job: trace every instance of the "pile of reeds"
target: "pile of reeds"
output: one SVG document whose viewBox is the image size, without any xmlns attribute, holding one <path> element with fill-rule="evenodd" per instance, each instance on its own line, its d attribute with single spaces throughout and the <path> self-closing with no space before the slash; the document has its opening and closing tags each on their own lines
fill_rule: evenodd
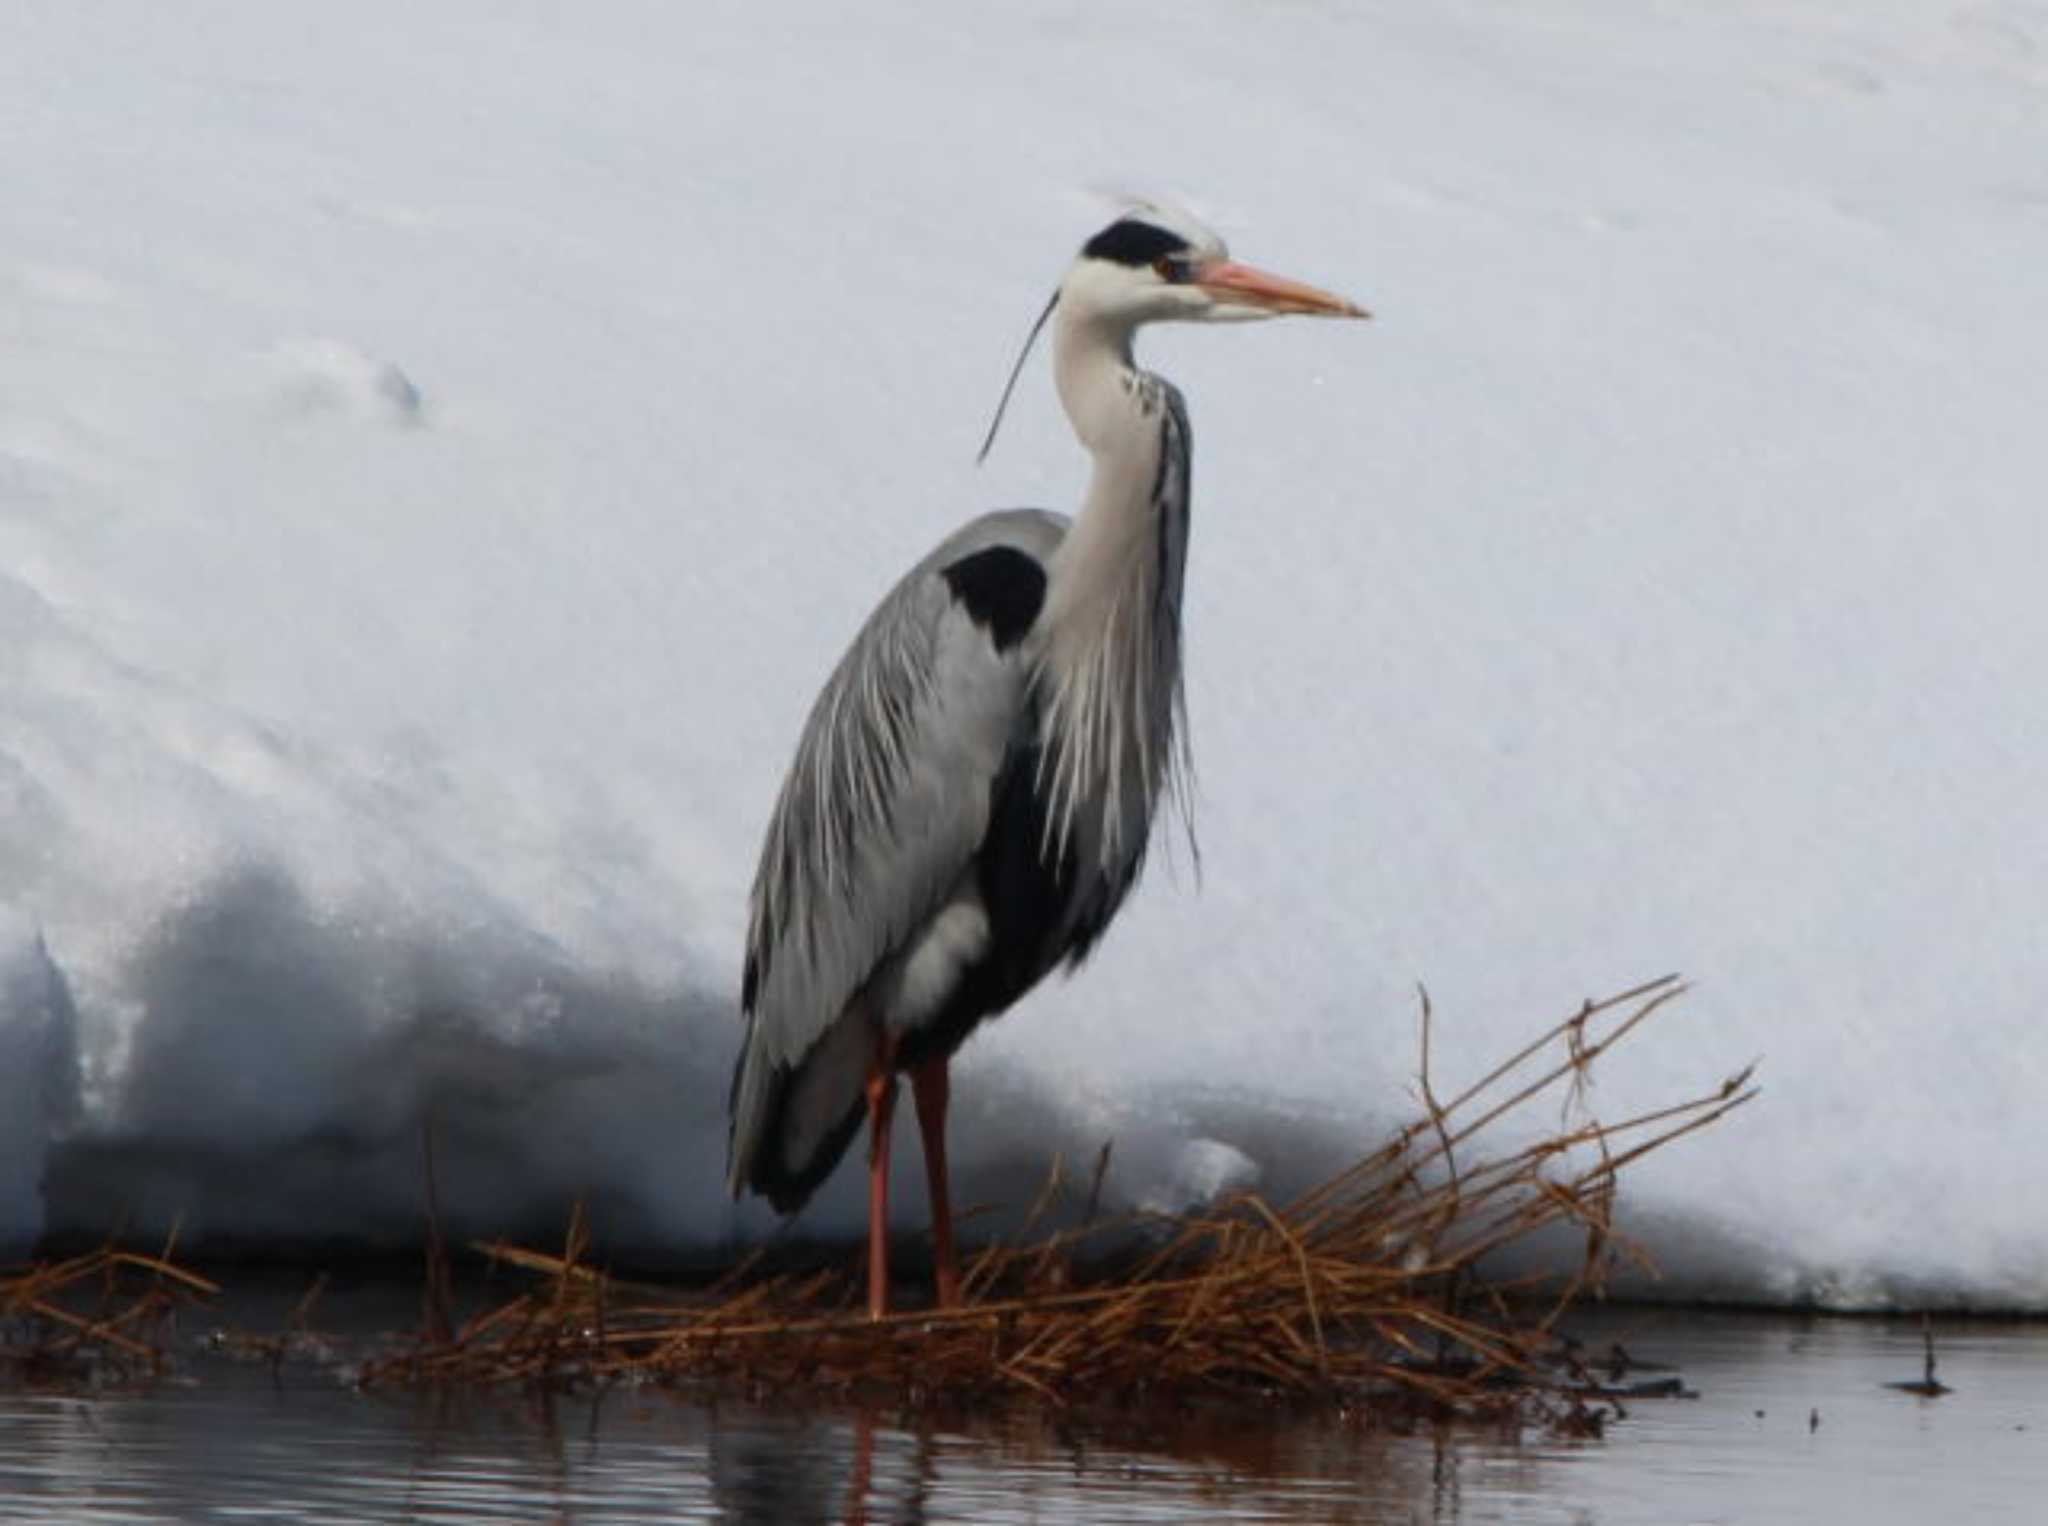
<svg viewBox="0 0 2048 1526">
<path fill-rule="evenodd" d="M 1423 997 L 1421 1115 L 1377 1151 L 1295 1201 L 1279 1206 L 1247 1192 L 1180 1219 L 1129 1219 L 990 1245 L 969 1260 L 964 1308 L 866 1318 L 853 1269 L 806 1276 L 755 1276 L 747 1267 L 696 1296 L 620 1282 L 591 1267 L 580 1220 L 559 1257 L 493 1245 L 478 1250 L 541 1276 L 534 1289 L 365 1367 L 365 1384 L 513 1382 L 574 1387 L 625 1379 L 699 1385 L 754 1395 L 861 1392 L 929 1403 L 1028 1394 L 1059 1402 L 1243 1396 L 1402 1401 L 1465 1413 L 1499 1411 L 1575 1390 L 1551 1329 L 1560 1314 L 1628 1252 L 1612 1228 L 1618 1174 L 1650 1151 L 1717 1120 L 1753 1096 L 1747 1070 L 1705 1094 L 1610 1124 L 1592 1120 L 1584 1105 L 1589 1066 L 1681 993 L 1675 976 L 1585 1006 L 1448 1102 L 1438 1098 L 1430 1077 L 1428 998 Z M 1479 1275 L 1482 1258 L 1534 1233 L 1562 1227 L 1584 1235 L 1573 1275 L 1539 1284 L 1487 1284 Z M 1514 1135 L 1538 1098 L 1563 1095 L 1557 1123 L 1531 1142 L 1487 1147 Z"/>
<path fill-rule="evenodd" d="M 16 1382 L 70 1386 L 129 1382 L 160 1376 L 169 1362 L 169 1340 L 178 1313 L 198 1300 L 219 1294 L 216 1285 L 172 1263 L 169 1248 L 156 1257 L 107 1246 L 69 1259 L 0 1271 L 0 1377 Z"/>
</svg>

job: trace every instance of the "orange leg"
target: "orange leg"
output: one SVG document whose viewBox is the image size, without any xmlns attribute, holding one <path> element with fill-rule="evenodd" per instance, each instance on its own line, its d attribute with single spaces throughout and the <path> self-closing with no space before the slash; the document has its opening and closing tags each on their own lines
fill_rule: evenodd
<svg viewBox="0 0 2048 1526">
<path fill-rule="evenodd" d="M 870 1133 L 869 1172 L 868 1302 L 870 1319 L 881 1319 L 888 1311 L 889 1276 L 888 1257 L 888 1182 L 890 1129 L 896 1094 L 892 1040 L 884 1033 L 878 1036 L 875 1054 L 865 1084 Z"/>
<path fill-rule="evenodd" d="M 953 1240 L 946 1155 L 945 1130 L 949 1092 L 948 1059 L 942 1055 L 917 1067 L 912 1073 L 913 1090 L 922 1138 L 927 1175 L 933 1238 L 937 1305 L 942 1308 L 956 1308 L 960 1302 L 960 1281 Z"/>
</svg>

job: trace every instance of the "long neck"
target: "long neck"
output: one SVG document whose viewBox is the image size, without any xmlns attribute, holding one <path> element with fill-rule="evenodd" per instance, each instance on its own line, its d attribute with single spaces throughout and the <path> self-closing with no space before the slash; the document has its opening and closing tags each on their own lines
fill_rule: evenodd
<svg viewBox="0 0 2048 1526">
<path fill-rule="evenodd" d="M 1047 603 L 1064 618 L 1050 622 L 1051 629 L 1095 637 L 1100 624 L 1146 574 L 1162 508 L 1156 491 L 1162 452 L 1165 448 L 1164 384 L 1136 369 L 1128 329 L 1085 318 L 1063 319 L 1055 333 L 1055 379 L 1061 401 L 1078 439 L 1091 456 L 1092 470 L 1083 504 L 1054 562 Z"/>
<path fill-rule="evenodd" d="M 1062 316 L 1055 333 L 1055 376 L 1062 404 L 1093 465 L 1084 505 L 1053 558 L 1041 627 L 1046 633 L 1039 656 L 1046 707 L 1047 766 L 1052 789 L 1049 828 L 1061 844 L 1108 867 L 1142 856 L 1155 800 L 1184 759 L 1175 741 L 1180 700 L 1180 609 L 1188 524 L 1188 436 L 1179 395 L 1161 379 L 1136 370 L 1127 329 L 1084 316 Z"/>
</svg>

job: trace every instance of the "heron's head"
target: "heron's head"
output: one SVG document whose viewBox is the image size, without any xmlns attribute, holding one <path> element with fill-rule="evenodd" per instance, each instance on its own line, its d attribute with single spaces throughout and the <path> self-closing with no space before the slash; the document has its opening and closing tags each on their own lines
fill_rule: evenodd
<svg viewBox="0 0 2048 1526">
<path fill-rule="evenodd" d="M 1346 298 L 1231 260 L 1222 239 L 1182 211 L 1145 204 L 1129 211 L 1087 241 L 1062 283 L 1057 301 L 1070 318 L 1096 318 L 1133 327 L 1152 321 L 1238 321 L 1292 314 L 1361 318 L 1369 315 Z"/>
<path fill-rule="evenodd" d="M 1092 336 L 1128 353 L 1131 331 L 1153 321 L 1237 321 L 1295 314 L 1366 319 L 1368 312 L 1343 297 L 1231 260 L 1222 239 L 1186 213 L 1146 203 L 1129 210 L 1086 243 L 1030 331 L 1005 386 L 977 460 L 987 458 L 1014 386 L 1035 340 L 1057 310 L 1067 333 Z"/>
</svg>

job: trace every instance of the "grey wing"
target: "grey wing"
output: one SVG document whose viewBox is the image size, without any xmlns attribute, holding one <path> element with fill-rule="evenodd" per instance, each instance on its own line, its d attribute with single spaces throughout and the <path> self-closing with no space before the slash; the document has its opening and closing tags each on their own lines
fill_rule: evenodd
<svg viewBox="0 0 2048 1526">
<path fill-rule="evenodd" d="M 1005 643 L 948 579 L 948 569 L 1001 546 L 1022 552 L 1039 571 L 1064 530 L 1064 520 L 1034 511 L 1012 511 L 976 519 L 917 565 L 874 611 L 823 689 L 810 715 L 772 816 L 753 890 L 743 1002 L 747 1028 L 732 1087 L 729 1188 L 756 1186 L 784 1209 L 802 1201 L 846 1148 L 872 1037 L 848 1005 L 883 964 L 939 910 L 971 865 L 989 824 L 990 788 L 1027 710 L 1028 660 L 1020 642 Z"/>
</svg>

